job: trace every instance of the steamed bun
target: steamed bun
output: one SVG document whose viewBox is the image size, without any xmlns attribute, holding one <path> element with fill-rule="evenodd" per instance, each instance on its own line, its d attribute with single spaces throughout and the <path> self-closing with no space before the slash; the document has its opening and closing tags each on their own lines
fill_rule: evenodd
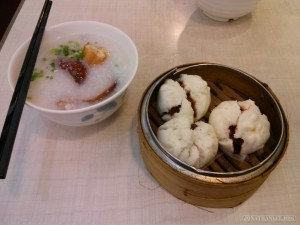
<svg viewBox="0 0 300 225">
<path fill-rule="evenodd" d="M 196 168 L 200 168 L 204 166 L 212 160 L 216 156 L 218 149 L 218 140 L 211 125 L 207 123 L 200 121 L 193 124 L 193 120 L 192 117 L 181 115 L 174 118 L 166 122 L 158 128 L 157 137 L 163 147 L 171 154 L 186 163 Z"/>
<path fill-rule="evenodd" d="M 211 102 L 210 89 L 205 81 L 198 75 L 194 75 L 182 74 L 178 80 L 167 79 L 163 85 L 159 89 L 157 102 L 158 106 L 158 111 L 164 121 L 167 121 L 176 116 L 181 115 L 191 115 L 194 117 L 194 121 L 197 121 L 203 117 L 206 113 Z"/>
<path fill-rule="evenodd" d="M 267 141 L 270 135 L 270 124 L 268 120 L 266 115 L 262 114 L 259 109 L 252 100 L 248 100 L 244 101 L 226 101 L 222 102 L 216 107 L 212 111 L 209 118 L 209 122 L 213 127 L 218 138 L 220 148 L 226 152 L 237 154 L 246 155 L 254 152 L 263 148 L 264 145 Z"/>
<path fill-rule="evenodd" d="M 179 84 L 179 83 L 171 79 L 167 79 L 164 84 L 160 87 L 158 94 L 157 104 L 158 111 L 164 121 L 165 121 L 169 120 L 175 116 L 181 115 L 183 114 L 192 116 L 193 114 L 193 110 L 191 104 L 187 99 L 186 97 L 186 93 L 183 89 Z"/>
<path fill-rule="evenodd" d="M 218 149 L 218 140 L 216 135 L 212 127 L 212 126 L 207 123 L 200 121 L 193 124 L 194 129 L 192 133 L 193 137 L 193 143 L 191 147 L 189 148 L 184 149 L 179 156 L 179 160 L 180 159 L 190 165 L 194 166 L 195 168 L 199 168 L 203 167 L 207 164 L 213 160 L 217 153 Z"/>
<path fill-rule="evenodd" d="M 191 123 L 192 125 L 192 117 L 182 116 L 183 115 L 175 117 L 174 118 L 168 121 L 163 124 L 158 128 L 157 137 L 160 142 L 173 156 L 178 157 L 181 153 L 183 149 L 189 148 L 192 144 L 193 143 L 192 136 Z"/>
<path fill-rule="evenodd" d="M 211 100 L 210 92 L 210 88 L 208 87 L 207 82 L 203 80 L 200 76 L 194 75 L 192 75 L 182 74 L 178 80 L 181 85 L 187 94 L 187 96 L 192 103 L 194 110 L 194 115 L 195 121 L 196 121 L 202 118 L 206 113 L 209 107 Z"/>
</svg>

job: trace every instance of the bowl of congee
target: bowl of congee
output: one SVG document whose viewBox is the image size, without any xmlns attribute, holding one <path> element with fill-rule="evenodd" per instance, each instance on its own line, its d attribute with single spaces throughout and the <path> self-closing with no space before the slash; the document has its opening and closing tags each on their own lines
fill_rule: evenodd
<svg viewBox="0 0 300 225">
<path fill-rule="evenodd" d="M 138 63 L 138 55 L 136 47 L 133 41 L 122 31 L 110 25 L 94 21 L 74 21 L 63 23 L 46 28 L 40 48 L 38 56 L 31 79 L 26 101 L 27 105 L 39 111 L 44 116 L 54 122 L 65 125 L 74 126 L 84 126 L 97 123 L 107 118 L 120 108 L 124 101 L 128 89 L 136 74 Z M 28 39 L 17 49 L 12 58 L 9 65 L 8 74 L 9 83 L 12 89 L 15 87 L 29 43 Z"/>
</svg>

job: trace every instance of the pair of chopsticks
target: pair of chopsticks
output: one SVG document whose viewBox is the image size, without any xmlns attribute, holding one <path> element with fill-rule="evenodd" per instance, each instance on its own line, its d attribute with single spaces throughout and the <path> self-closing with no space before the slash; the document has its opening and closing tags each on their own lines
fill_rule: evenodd
<svg viewBox="0 0 300 225">
<path fill-rule="evenodd" d="M 0 139 L 0 179 L 5 179 L 10 160 L 13 147 L 19 124 L 24 106 L 26 100 L 31 78 L 35 65 L 43 35 L 52 4 L 52 1 L 46 0 L 45 1 L 43 8 L 36 26 L 32 37 L 24 60 L 17 83 L 9 106 L 7 115 L 5 120 Z"/>
</svg>

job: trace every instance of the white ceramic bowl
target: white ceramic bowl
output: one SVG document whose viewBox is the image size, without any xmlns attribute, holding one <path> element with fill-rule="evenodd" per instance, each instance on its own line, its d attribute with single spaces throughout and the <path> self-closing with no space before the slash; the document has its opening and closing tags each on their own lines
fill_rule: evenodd
<svg viewBox="0 0 300 225">
<path fill-rule="evenodd" d="M 212 19 L 225 22 L 231 20 L 235 20 L 253 11 L 260 0 L 197 0 L 198 6 L 203 12 L 206 15 Z"/>
<path fill-rule="evenodd" d="M 136 47 L 132 40 L 123 32 L 116 28 L 110 25 L 94 21 L 73 21 L 69 22 L 63 23 L 47 28 L 44 33 L 41 50 L 45 44 L 45 43 L 62 38 L 67 35 L 75 34 L 81 34 L 85 33 L 95 35 L 100 34 L 120 44 L 128 55 L 130 59 L 128 73 L 128 78 L 116 93 L 102 101 L 90 106 L 83 108 L 71 110 L 57 110 L 44 108 L 33 104 L 30 100 L 26 100 L 27 105 L 39 111 L 45 117 L 57 123 L 72 126 L 84 126 L 93 124 L 102 121 L 111 115 L 122 105 L 127 89 L 135 76 L 138 65 L 138 55 Z M 14 54 L 9 64 L 8 75 L 9 83 L 12 89 L 14 89 L 28 46 L 30 40 L 26 40 L 17 50 Z"/>
</svg>

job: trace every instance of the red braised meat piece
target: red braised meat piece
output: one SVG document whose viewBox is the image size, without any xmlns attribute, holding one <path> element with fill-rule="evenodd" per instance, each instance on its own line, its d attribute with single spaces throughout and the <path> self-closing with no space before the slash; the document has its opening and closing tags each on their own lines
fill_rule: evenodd
<svg viewBox="0 0 300 225">
<path fill-rule="evenodd" d="M 87 70 L 83 63 L 79 61 L 68 59 L 60 59 L 58 62 L 60 68 L 68 72 L 73 78 L 76 83 L 81 84 L 86 78 L 87 74 Z"/>
</svg>

